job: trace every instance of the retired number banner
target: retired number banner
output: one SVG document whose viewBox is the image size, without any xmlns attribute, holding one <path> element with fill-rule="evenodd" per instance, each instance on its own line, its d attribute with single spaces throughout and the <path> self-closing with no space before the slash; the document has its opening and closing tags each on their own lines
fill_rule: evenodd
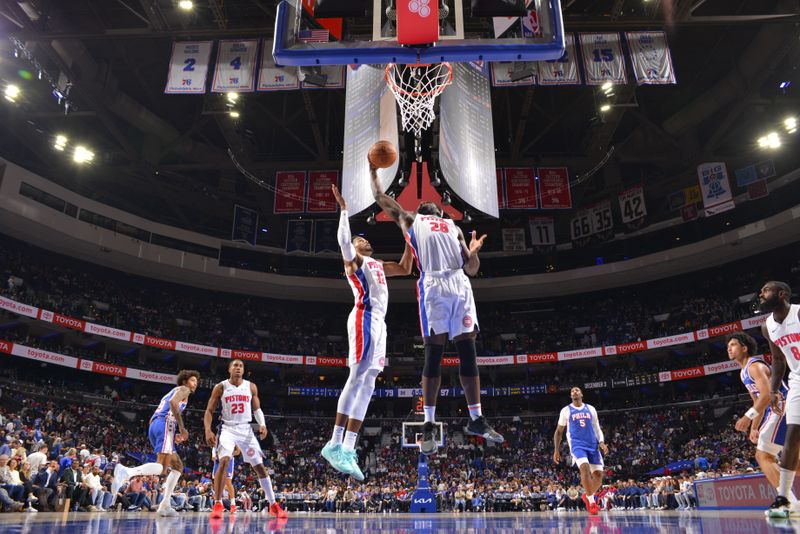
<svg viewBox="0 0 800 534">
<path fill-rule="evenodd" d="M 533 246 L 551 246 L 556 244 L 554 225 L 554 217 L 533 217 L 529 219 L 529 225 L 531 237 L 531 242 Z"/>
<path fill-rule="evenodd" d="M 491 62 L 491 79 L 493 87 L 526 86 L 535 85 L 538 71 L 538 63 L 534 62 Z M 517 80 L 512 80 L 513 71 L 515 66 L 520 69 L 524 68 L 531 70 L 531 75 Z"/>
<path fill-rule="evenodd" d="M 594 234 L 592 220 L 593 222 L 593 213 L 591 209 L 586 209 L 578 212 L 576 216 L 570 221 L 570 227 L 571 239 L 574 241 L 589 237 Z"/>
<path fill-rule="evenodd" d="M 535 174 L 533 168 L 505 168 L 505 186 L 507 202 L 506 209 L 537 209 L 537 200 L 535 182 L 534 178 Z"/>
<path fill-rule="evenodd" d="M 259 41 L 254 39 L 241 41 L 235 40 L 221 40 L 219 45 L 212 92 L 249 92 L 254 90 L 256 59 Z"/>
<path fill-rule="evenodd" d="M 620 35 L 616 33 L 580 33 L 579 37 L 587 85 L 601 85 L 607 82 L 614 84 L 623 84 L 627 83 L 624 57 L 622 51 Z"/>
<path fill-rule="evenodd" d="M 725 162 L 712 162 L 699 165 L 697 171 L 706 216 L 712 216 L 729 210 L 735 207 L 726 167 Z"/>
<path fill-rule="evenodd" d="M 570 209 L 572 205 L 568 169 L 567 167 L 539 167 L 538 170 L 539 195 L 542 209 Z"/>
<path fill-rule="evenodd" d="M 324 85 L 316 85 L 301 80 L 301 87 L 304 89 L 339 89 L 345 87 L 345 67 L 341 65 L 320 65 L 321 75 L 324 81 Z"/>
<path fill-rule="evenodd" d="M 626 32 L 626 37 L 630 51 L 632 65 L 638 85 L 676 84 L 676 78 L 667 41 L 666 33 L 662 31 L 641 31 L 639 32 Z"/>
<path fill-rule="evenodd" d="M 565 34 L 566 48 L 564 55 L 559 59 L 539 62 L 538 83 L 543 86 L 552 85 L 577 85 L 581 84 L 581 80 L 578 67 L 575 39 L 574 34 Z"/>
<path fill-rule="evenodd" d="M 605 201 L 601 202 L 591 208 L 593 233 L 599 233 L 607 231 L 613 228 L 613 219 L 610 199 Z"/>
<path fill-rule="evenodd" d="M 280 171 L 276 173 L 276 186 L 274 209 L 274 213 L 303 213 L 306 197 L 306 175 L 305 171 Z"/>
<path fill-rule="evenodd" d="M 337 204 L 331 188 L 334 184 L 338 186 L 339 178 L 338 171 L 309 171 L 308 176 L 308 198 L 307 211 L 311 213 L 335 213 L 337 210 Z"/>
<path fill-rule="evenodd" d="M 628 223 L 643 218 L 647 214 L 646 210 L 644 192 L 643 187 L 640 185 L 621 192 L 618 197 L 619 203 L 623 223 Z"/>
<path fill-rule="evenodd" d="M 165 93 L 170 94 L 200 94 L 206 92 L 206 82 L 210 56 L 213 43 L 212 41 L 202 41 L 198 42 L 174 42 Z"/>
<path fill-rule="evenodd" d="M 297 67 L 278 67 L 275 63 L 272 54 L 272 40 L 263 40 L 261 61 L 258 78 L 257 91 L 295 90 L 300 88 L 300 84 Z"/>
</svg>

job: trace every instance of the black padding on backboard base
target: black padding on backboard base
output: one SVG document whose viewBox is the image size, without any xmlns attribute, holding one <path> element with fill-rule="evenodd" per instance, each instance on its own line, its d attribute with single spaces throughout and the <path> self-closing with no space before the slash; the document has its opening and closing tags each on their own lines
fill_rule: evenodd
<svg viewBox="0 0 800 534">
<path fill-rule="evenodd" d="M 360 17 L 366 16 L 369 3 L 368 0 L 316 0 L 316 5 L 314 11 L 314 18 L 337 18 Z"/>
</svg>

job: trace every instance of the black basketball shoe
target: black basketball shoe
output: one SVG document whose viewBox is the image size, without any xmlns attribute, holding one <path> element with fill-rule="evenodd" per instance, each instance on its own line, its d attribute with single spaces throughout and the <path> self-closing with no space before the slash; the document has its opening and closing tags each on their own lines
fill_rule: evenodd
<svg viewBox="0 0 800 534">
<path fill-rule="evenodd" d="M 463 427 L 464 432 L 469 435 L 480 436 L 490 442 L 501 443 L 505 441 L 504 437 L 495 431 L 488 423 L 482 415 L 476 419 L 469 422 L 467 426 Z"/>
<path fill-rule="evenodd" d="M 790 503 L 786 497 L 778 495 L 770 506 L 766 513 L 771 518 L 788 518 L 790 513 Z"/>
<path fill-rule="evenodd" d="M 423 454 L 430 455 L 436 452 L 438 446 L 435 437 L 435 425 L 431 422 L 425 422 L 423 426 L 422 436 L 422 440 L 420 443 L 420 449 Z"/>
</svg>

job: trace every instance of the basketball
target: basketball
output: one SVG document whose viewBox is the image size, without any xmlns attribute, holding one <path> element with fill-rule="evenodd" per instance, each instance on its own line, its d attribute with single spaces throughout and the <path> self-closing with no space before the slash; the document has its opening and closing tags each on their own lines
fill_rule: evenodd
<svg viewBox="0 0 800 534">
<path fill-rule="evenodd" d="M 368 160 L 375 168 L 387 168 L 394 164 L 397 158 L 397 151 L 390 141 L 381 140 L 373 144 L 368 151 Z"/>
</svg>

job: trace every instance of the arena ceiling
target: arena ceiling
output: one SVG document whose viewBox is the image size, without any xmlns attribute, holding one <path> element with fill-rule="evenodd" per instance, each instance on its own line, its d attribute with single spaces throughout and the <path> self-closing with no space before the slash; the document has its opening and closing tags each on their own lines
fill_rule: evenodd
<svg viewBox="0 0 800 534">
<path fill-rule="evenodd" d="M 243 95 L 241 120 L 233 122 L 225 112 L 225 95 L 179 96 L 163 94 L 172 41 L 177 40 L 272 36 L 276 2 L 263 0 L 199 0 L 191 14 L 178 10 L 174 0 L 1 0 L 0 5 L 0 76 L 8 83 L 27 71 L 34 76 L 18 105 L 0 104 L 0 154 L 71 189 L 144 217 L 219 236 L 229 235 L 233 203 L 261 209 L 262 225 L 282 229 L 283 221 L 271 214 L 272 196 L 237 173 L 226 151 L 231 147 L 248 170 L 269 180 L 276 170 L 338 168 L 341 161 L 345 90 L 292 91 Z M 797 81 L 800 50 L 797 2 L 790 0 L 562 0 L 567 31 L 667 29 L 678 82 L 677 86 L 637 87 L 633 82 L 619 90 L 613 113 L 599 114 L 595 87 L 530 87 L 493 89 L 492 100 L 498 166 L 549 164 L 566 165 L 577 175 L 604 165 L 572 193 L 576 207 L 633 183 L 645 182 L 649 198 L 659 198 L 696 182 L 692 169 L 702 161 L 752 162 L 759 157 L 755 138 L 798 108 L 793 86 L 780 90 L 781 81 Z M 53 149 L 51 135 L 63 131 L 86 141 L 98 155 L 94 163 L 80 168 Z M 46 80 L 35 81 L 39 70 L 23 57 L 15 58 L 12 38 L 23 44 L 43 71 L 58 82 L 59 72 L 72 84 L 68 97 L 72 107 L 67 115 Z M 491 32 L 490 21 L 468 20 L 466 32 Z M 355 33 L 369 31 L 364 23 L 352 20 L 348 30 Z M 775 156 L 796 167 L 792 150 Z M 263 236 L 267 243 L 282 247 L 282 236 Z"/>
</svg>

